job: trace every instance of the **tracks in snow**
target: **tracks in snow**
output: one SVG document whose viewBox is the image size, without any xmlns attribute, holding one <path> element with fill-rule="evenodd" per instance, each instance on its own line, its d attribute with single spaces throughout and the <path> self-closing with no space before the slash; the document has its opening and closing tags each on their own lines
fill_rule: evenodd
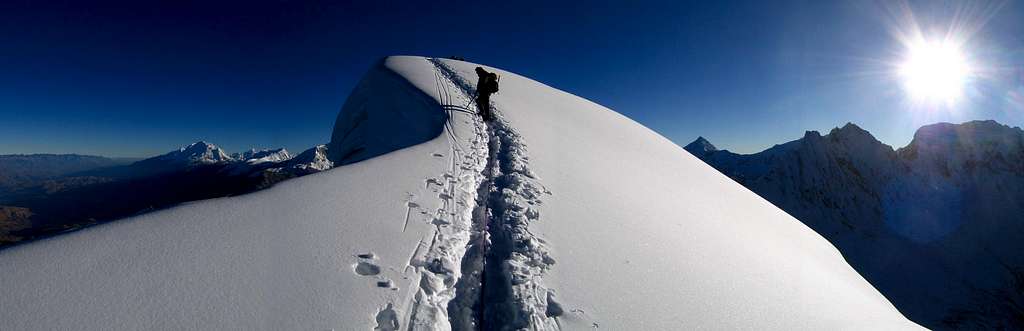
<svg viewBox="0 0 1024 331">
<path fill-rule="evenodd" d="M 526 147 L 520 136 L 503 118 L 500 111 L 492 104 L 495 119 L 484 127 L 473 115 L 477 130 L 486 129 L 481 136 L 487 137 L 487 160 L 480 174 L 483 179 L 475 192 L 476 200 L 472 213 L 471 235 L 464 250 L 459 281 L 455 286 L 455 296 L 449 301 L 447 309 L 451 327 L 456 330 L 559 330 L 557 318 L 564 312 L 555 300 L 555 293 L 542 285 L 543 274 L 554 264 L 544 241 L 530 232 L 528 226 L 530 222 L 538 220 L 541 214 L 534 208 L 540 204 L 542 195 L 548 193 L 529 169 Z M 474 88 L 440 60 L 431 59 L 438 79 L 439 91 L 446 111 L 470 112 L 473 101 L 469 99 L 465 107 L 452 104 L 448 85 L 454 85 L 461 96 L 469 97 Z M 448 133 L 454 135 L 451 126 L 446 126 Z"/>
<path fill-rule="evenodd" d="M 409 217 L 414 209 L 419 210 L 435 228 L 430 238 L 423 238 L 411 254 L 406 270 L 412 269 L 416 272 L 407 286 L 411 289 L 409 297 L 403 299 L 398 310 L 404 312 L 399 324 L 403 330 L 441 330 L 450 328 L 448 317 L 448 304 L 456 295 L 456 281 L 462 277 L 460 265 L 474 228 L 473 210 L 475 209 L 477 189 L 485 179 L 483 173 L 488 155 L 486 126 L 471 113 L 460 111 L 457 105 L 469 101 L 469 96 L 451 87 L 439 73 L 435 73 L 435 84 L 442 108 L 449 114 L 443 132 L 450 145 L 447 155 L 435 152 L 434 157 L 447 157 L 447 169 L 436 177 L 425 179 L 424 192 L 437 194 L 439 205 L 433 210 L 412 201 L 408 201 L 406 217 L 402 226 L 403 233 L 409 227 Z M 453 126 L 458 121 L 462 121 L 466 126 Z"/>
</svg>

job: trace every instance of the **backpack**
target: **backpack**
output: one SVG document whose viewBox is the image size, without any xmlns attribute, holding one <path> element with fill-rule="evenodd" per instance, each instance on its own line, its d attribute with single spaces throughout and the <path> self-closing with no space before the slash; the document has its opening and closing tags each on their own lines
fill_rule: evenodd
<svg viewBox="0 0 1024 331">
<path fill-rule="evenodd" d="M 488 76 L 489 76 L 486 82 L 486 87 L 487 91 L 491 93 L 495 93 L 499 91 L 498 82 L 501 79 L 494 73 L 489 73 Z"/>
</svg>

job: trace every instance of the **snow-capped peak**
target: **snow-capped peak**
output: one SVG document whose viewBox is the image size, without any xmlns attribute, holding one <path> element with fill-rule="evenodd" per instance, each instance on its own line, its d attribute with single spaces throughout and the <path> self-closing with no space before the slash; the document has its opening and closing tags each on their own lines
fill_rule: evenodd
<svg viewBox="0 0 1024 331">
<path fill-rule="evenodd" d="M 292 156 L 285 148 L 280 148 L 278 149 L 265 149 L 261 150 L 251 149 L 245 152 L 232 154 L 232 157 L 237 160 L 245 162 L 251 165 L 259 164 L 267 162 L 280 162 L 288 160 L 292 158 Z"/>
<path fill-rule="evenodd" d="M 822 137 L 819 131 L 815 130 L 808 130 L 807 132 L 806 130 L 803 138 L 806 140 L 821 138 Z"/>
<path fill-rule="evenodd" d="M 691 153 L 696 154 L 703 154 L 719 150 L 716 147 L 703 137 L 699 136 L 696 140 L 685 146 L 684 149 Z"/>
<path fill-rule="evenodd" d="M 222 149 L 215 145 L 204 141 L 200 141 L 183 147 L 175 151 L 159 156 L 155 157 L 149 160 L 157 160 L 165 162 L 192 164 L 212 164 L 236 161 Z"/>
<path fill-rule="evenodd" d="M 900 156 L 913 164 L 914 170 L 922 170 L 926 168 L 939 167 L 932 170 L 951 175 L 969 173 L 981 169 L 1002 169 L 1017 173 L 1024 173 L 1020 166 L 1024 161 L 1024 130 L 1018 127 L 1010 127 L 991 120 L 987 121 L 973 121 L 960 124 L 940 123 L 920 127 L 910 144 L 898 151 Z"/>
<path fill-rule="evenodd" d="M 993 145 L 1002 145 L 1012 148 L 1021 146 L 1021 141 L 1024 136 L 1024 132 L 1018 127 L 1010 127 L 991 120 L 984 121 L 971 121 L 960 124 L 944 123 L 938 123 L 924 126 L 917 130 L 911 143 L 906 148 L 910 149 L 923 148 L 936 148 L 949 149 L 957 146 L 978 148 Z"/>
<path fill-rule="evenodd" d="M 865 136 L 872 136 L 869 132 L 860 127 L 855 124 L 848 122 L 843 127 L 839 128 L 834 128 L 830 131 L 829 135 L 846 137 Z"/>
<path fill-rule="evenodd" d="M 852 156 L 859 159 L 881 157 L 881 158 L 890 159 L 894 157 L 894 151 L 892 147 L 883 143 L 875 138 L 870 132 L 852 123 L 847 123 L 843 127 L 832 129 L 826 137 L 830 139 L 835 148 L 844 148 Z"/>
<path fill-rule="evenodd" d="M 323 171 L 332 168 L 335 164 L 330 160 L 328 158 L 328 145 L 318 145 L 301 153 L 289 161 L 287 167 L 303 171 L 316 172 Z"/>
</svg>

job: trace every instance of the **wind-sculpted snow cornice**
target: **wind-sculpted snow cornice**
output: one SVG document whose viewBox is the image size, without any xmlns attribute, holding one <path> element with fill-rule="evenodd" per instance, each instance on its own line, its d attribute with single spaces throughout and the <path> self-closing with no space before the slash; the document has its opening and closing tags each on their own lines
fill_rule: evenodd
<svg viewBox="0 0 1024 331">
<path fill-rule="evenodd" d="M 423 59 L 406 57 L 390 57 L 381 60 L 366 74 L 347 99 L 336 120 L 328 150 L 329 159 L 337 165 L 349 164 L 392 152 L 399 149 L 423 143 L 441 135 L 448 117 L 436 99 L 412 81 L 417 79 L 415 67 L 428 64 L 420 63 Z"/>
</svg>

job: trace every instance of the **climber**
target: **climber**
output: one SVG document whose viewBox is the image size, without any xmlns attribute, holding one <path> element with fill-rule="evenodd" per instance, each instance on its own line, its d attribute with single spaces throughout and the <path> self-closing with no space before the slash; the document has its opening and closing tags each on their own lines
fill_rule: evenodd
<svg viewBox="0 0 1024 331">
<path fill-rule="evenodd" d="M 490 95 L 498 91 L 498 76 L 494 73 L 488 72 L 478 66 L 475 70 L 479 78 L 477 86 L 477 96 L 476 100 L 479 114 L 484 121 L 490 121 L 492 117 L 490 106 Z"/>
</svg>

